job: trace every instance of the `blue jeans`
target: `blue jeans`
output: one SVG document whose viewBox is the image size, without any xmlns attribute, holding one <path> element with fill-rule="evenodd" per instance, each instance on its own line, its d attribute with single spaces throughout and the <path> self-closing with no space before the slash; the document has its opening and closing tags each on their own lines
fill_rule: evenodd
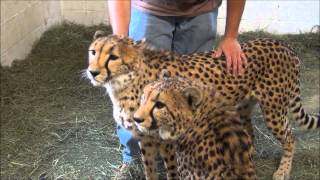
<svg viewBox="0 0 320 180">
<path fill-rule="evenodd" d="M 212 12 L 193 17 L 185 17 L 163 16 L 155 16 L 138 10 L 132 7 L 131 14 L 131 20 L 129 28 L 129 37 L 133 38 L 136 41 L 146 38 L 146 41 L 155 47 L 161 49 L 171 50 L 180 54 L 187 54 L 212 50 L 214 41 L 216 36 L 217 18 L 218 11 L 217 9 Z M 122 153 L 124 162 L 131 162 L 134 152 L 138 152 L 137 148 L 138 148 L 136 140 L 134 140 L 131 133 L 125 129 L 119 126 L 117 129 L 117 133 L 119 137 L 120 141 L 124 148 Z"/>
</svg>

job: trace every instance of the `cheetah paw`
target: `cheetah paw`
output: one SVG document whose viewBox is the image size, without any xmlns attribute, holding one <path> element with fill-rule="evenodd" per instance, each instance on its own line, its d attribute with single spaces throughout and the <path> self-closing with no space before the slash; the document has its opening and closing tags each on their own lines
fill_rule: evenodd
<svg viewBox="0 0 320 180">
<path fill-rule="evenodd" d="M 289 174 L 288 174 L 283 171 L 278 171 L 280 170 L 276 171 L 273 175 L 273 180 L 289 180 Z"/>
</svg>

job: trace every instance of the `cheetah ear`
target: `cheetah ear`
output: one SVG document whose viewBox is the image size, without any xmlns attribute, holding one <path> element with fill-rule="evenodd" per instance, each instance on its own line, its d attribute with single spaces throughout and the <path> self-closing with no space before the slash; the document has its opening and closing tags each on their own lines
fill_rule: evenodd
<svg viewBox="0 0 320 180">
<path fill-rule="evenodd" d="M 166 69 L 163 69 L 160 73 L 159 78 L 160 80 L 164 80 L 171 77 L 171 76 L 170 72 Z"/>
<path fill-rule="evenodd" d="M 118 44 L 120 55 L 124 62 L 128 64 L 132 63 L 138 59 L 139 59 L 139 56 L 137 48 L 134 47 L 129 45 L 128 44 L 124 42 L 122 42 L 118 43 Z"/>
<path fill-rule="evenodd" d="M 101 30 L 97 30 L 94 35 L 93 38 L 93 40 L 97 40 L 96 39 L 107 35 L 106 32 L 105 32 Z"/>
<path fill-rule="evenodd" d="M 192 109 L 193 110 L 195 110 L 198 106 L 202 100 L 202 95 L 199 89 L 198 89 L 194 87 L 188 87 L 183 90 L 183 92 L 185 97 L 189 105 Z"/>
<path fill-rule="evenodd" d="M 140 46 L 144 46 L 146 42 L 146 38 L 142 38 L 144 39 L 139 40 L 134 43 L 134 45 Z"/>
<path fill-rule="evenodd" d="M 158 48 L 157 48 L 153 45 L 146 41 L 148 40 L 146 38 L 142 38 L 141 40 L 135 42 L 134 45 L 135 45 L 143 50 L 153 50 L 151 51 L 155 50 L 158 50 Z"/>
</svg>

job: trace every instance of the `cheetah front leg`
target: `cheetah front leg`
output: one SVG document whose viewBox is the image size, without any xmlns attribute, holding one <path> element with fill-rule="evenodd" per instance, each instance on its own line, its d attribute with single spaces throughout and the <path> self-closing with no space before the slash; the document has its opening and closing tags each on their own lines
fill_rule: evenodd
<svg viewBox="0 0 320 180">
<path fill-rule="evenodd" d="M 251 115 L 254 108 L 257 102 L 253 98 L 249 98 L 241 102 L 237 107 L 237 112 L 239 113 L 241 121 L 243 122 L 245 128 L 251 137 L 253 142 L 254 140 L 254 131 L 251 119 Z"/>
<path fill-rule="evenodd" d="M 159 178 L 157 171 L 157 163 L 156 159 L 159 153 L 158 146 L 159 146 L 152 138 L 148 137 L 142 137 L 139 142 L 140 148 L 142 155 L 142 159 L 144 166 L 144 171 L 146 179 L 147 180 L 158 180 Z"/>
<path fill-rule="evenodd" d="M 179 177 L 177 171 L 177 167 L 176 150 L 176 145 L 169 141 L 162 141 L 160 144 L 160 154 L 164 162 L 167 172 L 167 180 L 175 180 L 179 179 Z"/>
</svg>

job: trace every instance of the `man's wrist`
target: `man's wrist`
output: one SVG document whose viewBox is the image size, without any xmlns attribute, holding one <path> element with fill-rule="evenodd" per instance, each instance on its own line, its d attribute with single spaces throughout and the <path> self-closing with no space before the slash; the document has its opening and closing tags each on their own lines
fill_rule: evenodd
<svg viewBox="0 0 320 180">
<path fill-rule="evenodd" d="M 224 35 L 223 40 L 237 40 L 237 37 L 231 36 L 225 36 Z"/>
<path fill-rule="evenodd" d="M 119 32 L 117 31 L 112 33 L 115 35 L 124 36 L 128 36 L 128 33 L 126 32 Z"/>
<path fill-rule="evenodd" d="M 222 37 L 225 39 L 237 39 L 238 37 L 238 33 L 237 32 L 233 33 L 231 33 L 225 32 L 224 36 Z"/>
<path fill-rule="evenodd" d="M 116 35 L 128 36 L 128 28 L 124 27 L 113 27 L 113 34 Z"/>
</svg>

